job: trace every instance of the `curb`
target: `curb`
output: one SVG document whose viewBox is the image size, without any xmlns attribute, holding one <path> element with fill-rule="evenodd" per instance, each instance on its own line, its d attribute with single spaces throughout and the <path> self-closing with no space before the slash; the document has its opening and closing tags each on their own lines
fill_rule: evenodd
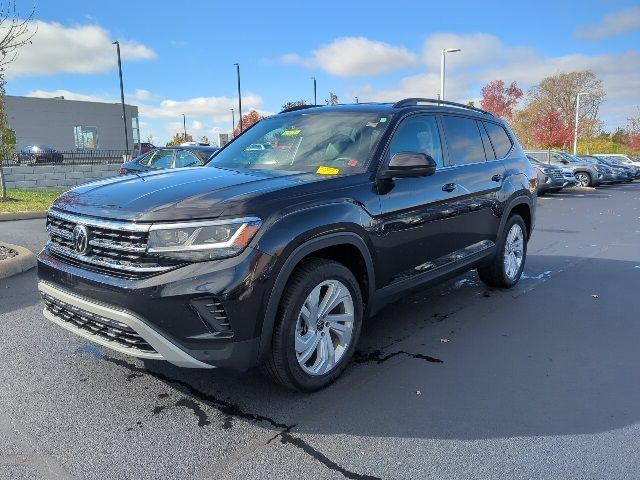
<svg viewBox="0 0 640 480">
<path fill-rule="evenodd" d="M 4 279 L 26 271 L 36 266 L 36 257 L 31 251 L 23 247 L 1 242 L 0 245 L 7 247 L 18 252 L 18 255 L 14 257 L 0 261 L 0 279 Z"/>
<path fill-rule="evenodd" d="M 5 221 L 21 220 L 34 219 L 46 218 L 47 214 L 47 211 L 39 211 L 35 212 L 6 212 L 0 213 L 0 222 Z"/>
</svg>

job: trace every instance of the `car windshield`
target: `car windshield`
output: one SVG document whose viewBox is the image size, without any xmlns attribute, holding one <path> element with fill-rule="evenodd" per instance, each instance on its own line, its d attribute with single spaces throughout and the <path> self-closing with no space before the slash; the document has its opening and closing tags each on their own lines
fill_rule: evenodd
<svg viewBox="0 0 640 480">
<path fill-rule="evenodd" d="M 237 169 L 283 170 L 294 172 L 310 172 L 327 175 L 344 175 L 363 172 L 366 168 L 379 141 L 390 122 L 391 115 L 383 115 L 372 113 L 336 112 L 302 113 L 295 115 L 274 116 L 263 120 L 244 133 L 215 156 L 206 166 Z"/>
<path fill-rule="evenodd" d="M 583 163 L 583 160 L 580 159 L 572 155 L 565 152 L 558 152 L 559 155 L 563 158 L 572 163 Z"/>
</svg>

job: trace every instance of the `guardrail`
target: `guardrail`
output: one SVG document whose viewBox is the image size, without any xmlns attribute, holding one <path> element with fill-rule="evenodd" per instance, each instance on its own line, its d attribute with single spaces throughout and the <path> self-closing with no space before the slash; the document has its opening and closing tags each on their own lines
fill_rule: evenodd
<svg viewBox="0 0 640 480">
<path fill-rule="evenodd" d="M 124 150 L 74 150 L 70 151 L 29 153 L 14 153 L 9 157 L 2 159 L 2 166 L 28 166 L 51 165 L 99 165 L 118 164 L 124 162 L 123 158 L 128 154 L 130 159 L 131 153 Z"/>
</svg>

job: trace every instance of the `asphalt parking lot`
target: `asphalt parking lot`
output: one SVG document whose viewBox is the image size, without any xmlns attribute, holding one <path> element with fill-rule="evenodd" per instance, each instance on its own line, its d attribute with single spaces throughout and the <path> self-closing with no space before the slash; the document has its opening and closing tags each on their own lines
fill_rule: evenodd
<svg viewBox="0 0 640 480">
<path fill-rule="evenodd" d="M 640 468 L 640 301 L 640 183 L 592 189 L 574 189 L 539 199 L 536 230 L 531 241 L 523 280 L 511 291 L 490 291 L 471 273 L 412 296 L 385 309 L 365 325 L 357 358 L 335 385 L 311 395 L 294 394 L 273 385 L 258 373 L 184 370 L 157 362 L 144 362 L 97 347 L 43 319 L 34 270 L 0 282 L 0 478 L 93 478 L 324 479 L 506 478 L 637 479 Z M 0 223 L 0 239 L 36 250 L 46 241 L 42 220 Z"/>
</svg>

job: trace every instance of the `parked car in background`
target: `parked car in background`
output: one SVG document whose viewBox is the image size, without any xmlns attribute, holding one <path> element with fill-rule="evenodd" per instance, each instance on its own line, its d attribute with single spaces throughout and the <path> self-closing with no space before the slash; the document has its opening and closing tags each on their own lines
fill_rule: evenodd
<svg viewBox="0 0 640 480">
<path fill-rule="evenodd" d="M 542 150 L 540 151 L 526 151 L 525 153 L 543 163 L 545 163 L 571 169 L 573 174 L 576 179 L 578 186 L 585 187 L 594 187 L 599 185 L 603 182 L 605 168 L 579 159 L 565 152 L 550 150 Z"/>
<path fill-rule="evenodd" d="M 541 196 L 549 192 L 557 192 L 563 189 L 567 184 L 563 170 L 559 167 L 543 163 L 531 156 L 527 155 L 528 158 L 535 170 L 538 178 L 537 195 Z M 576 183 L 572 173 L 571 172 L 572 184 Z"/>
<path fill-rule="evenodd" d="M 610 155 L 592 155 L 595 157 L 609 165 L 614 167 L 623 168 L 631 172 L 634 179 L 640 178 L 640 164 L 637 165 L 633 162 L 629 162 L 618 156 Z"/>
<path fill-rule="evenodd" d="M 132 160 L 122 164 L 119 171 L 120 175 L 144 172 L 153 170 L 202 166 L 220 149 L 216 147 L 192 146 L 185 147 L 179 146 L 172 146 L 155 149 Z"/>
<path fill-rule="evenodd" d="M 44 164 L 58 164 L 62 163 L 64 159 L 64 155 L 51 147 L 43 144 L 31 145 L 24 148 L 17 153 L 17 158 L 20 163 L 25 163 L 29 165 Z"/>
<path fill-rule="evenodd" d="M 602 158 L 614 159 L 627 165 L 631 165 L 636 167 L 640 167 L 640 161 L 631 159 L 629 156 L 621 154 L 602 154 L 596 153 L 592 155 Z"/>
<path fill-rule="evenodd" d="M 636 168 L 631 166 L 627 166 L 623 164 L 619 164 L 614 161 L 589 155 L 586 155 L 579 158 L 594 164 L 606 166 L 608 168 L 613 172 L 615 179 L 613 183 L 631 182 L 635 179 L 636 173 Z"/>
</svg>

